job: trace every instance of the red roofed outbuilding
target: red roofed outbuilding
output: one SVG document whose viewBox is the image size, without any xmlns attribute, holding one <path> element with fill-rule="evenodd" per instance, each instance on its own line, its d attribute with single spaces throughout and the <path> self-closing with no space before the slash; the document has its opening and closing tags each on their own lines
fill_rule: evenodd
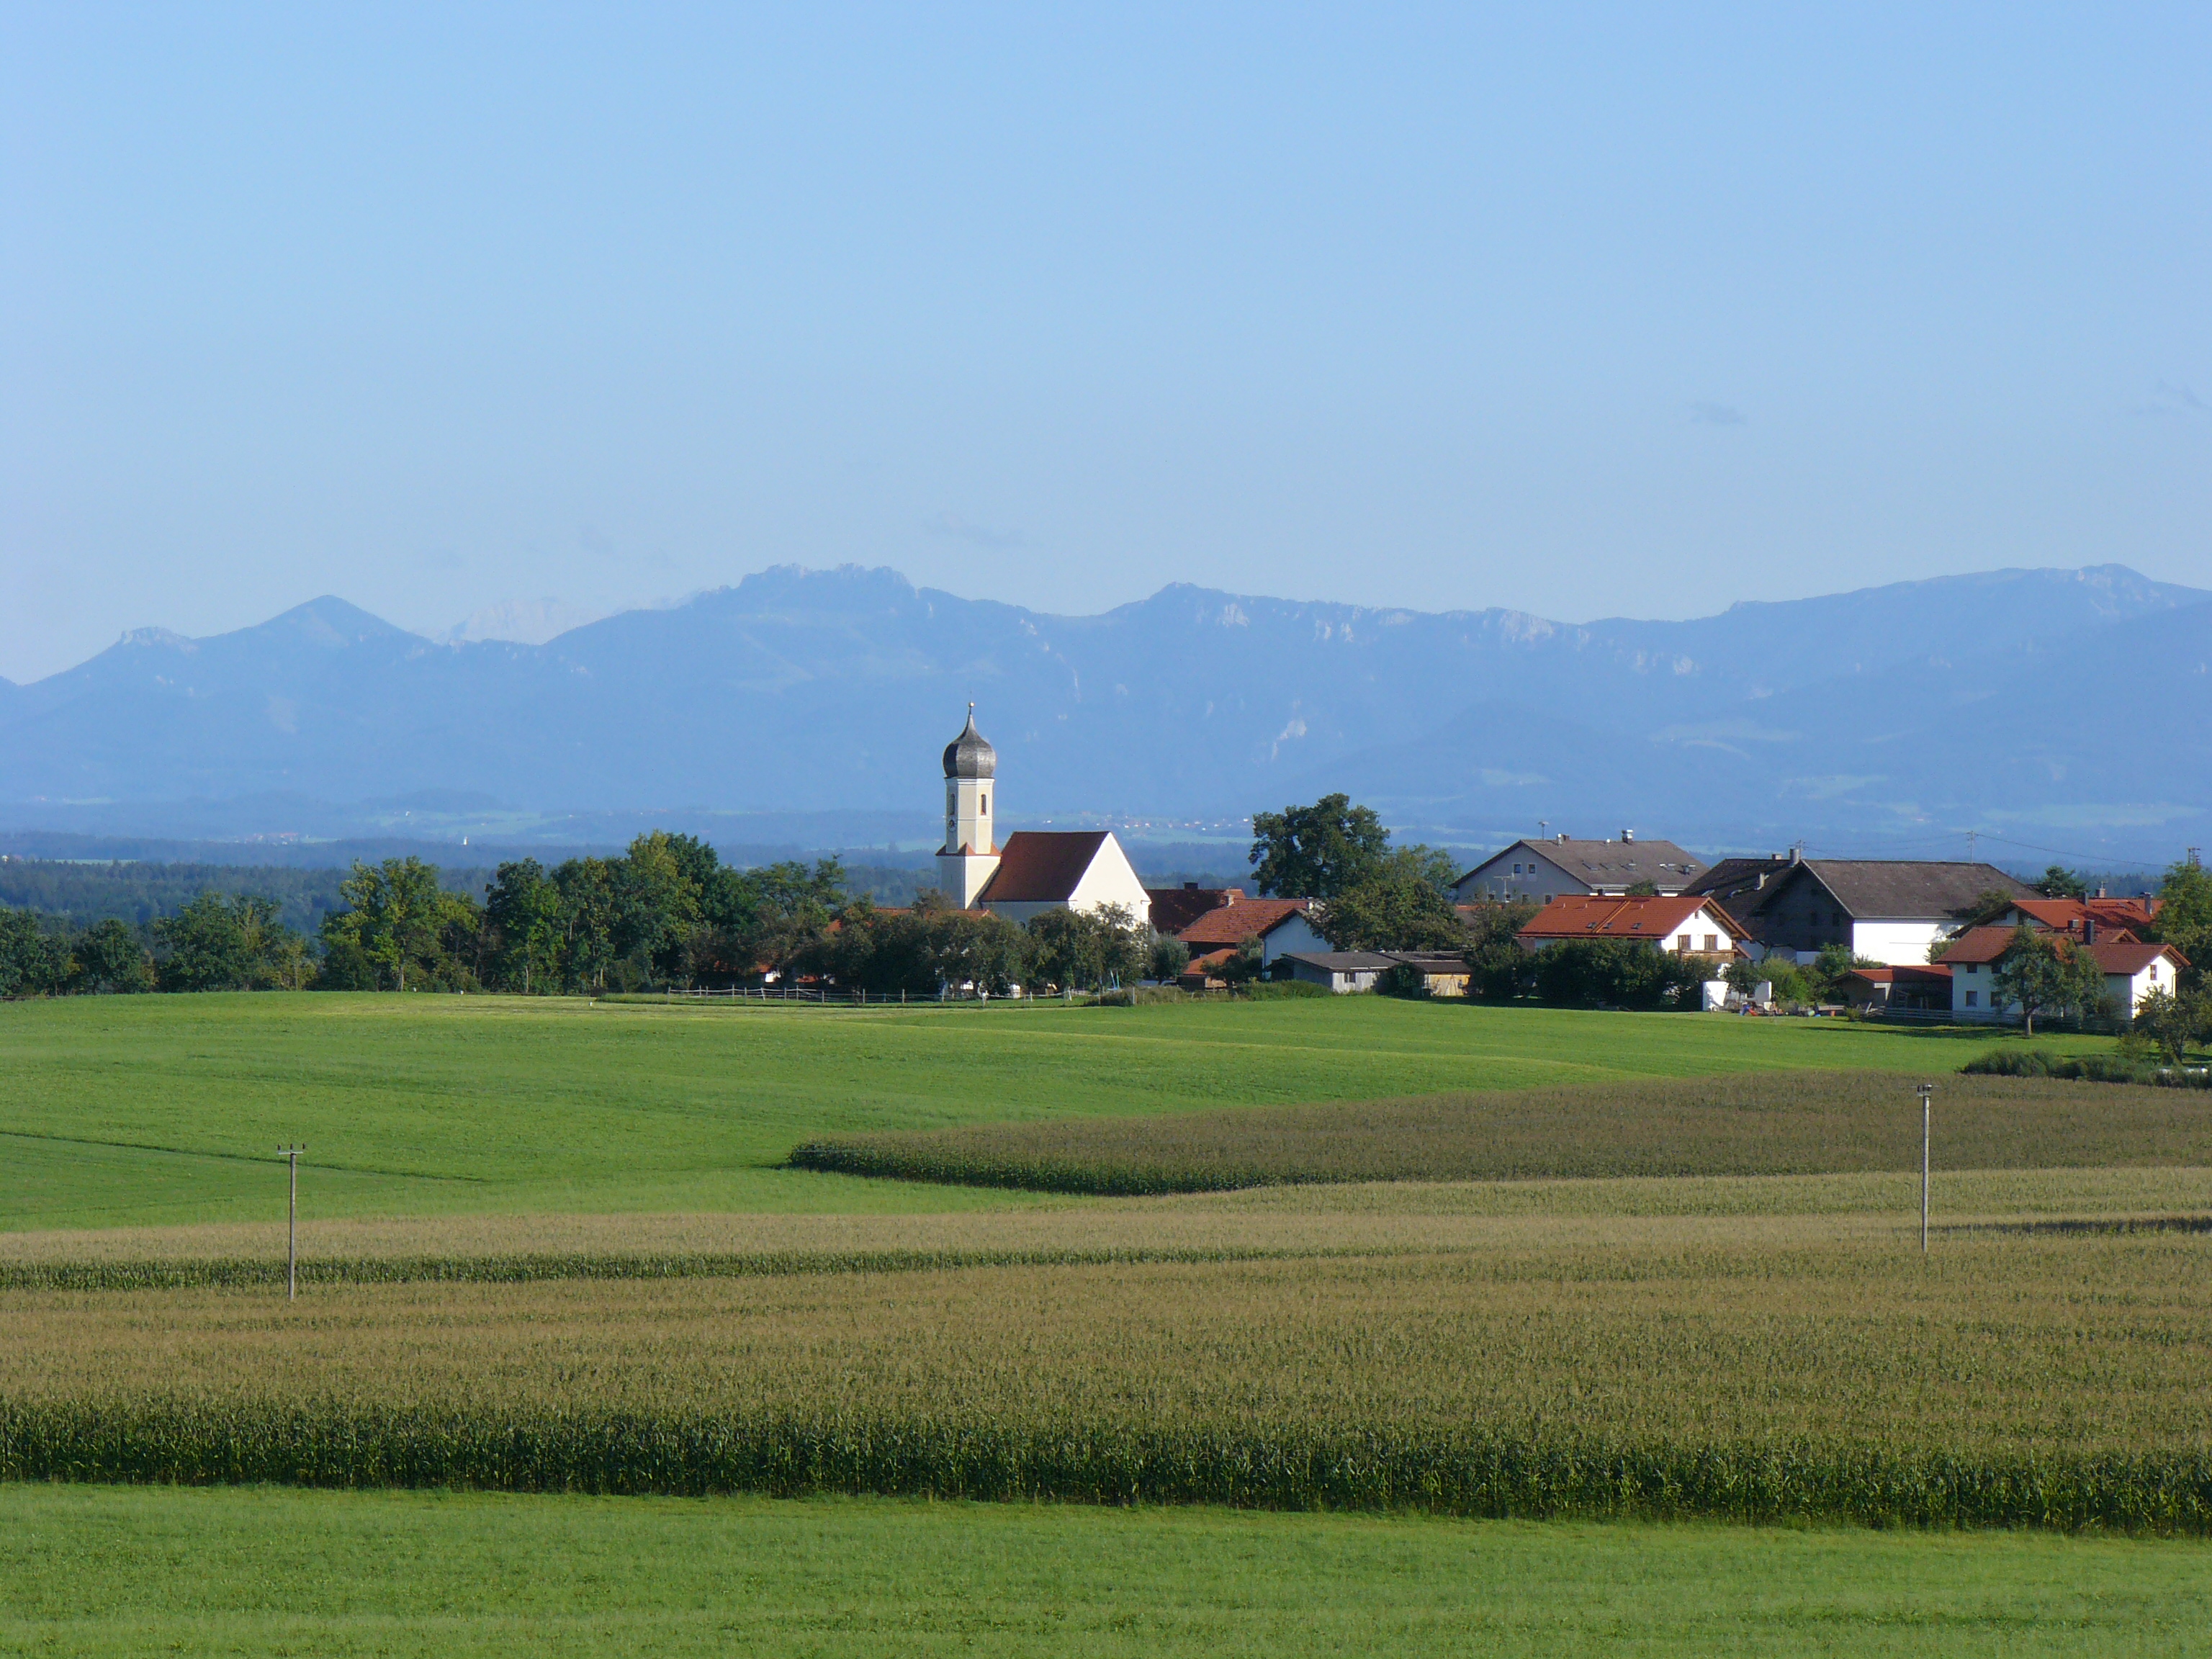
<svg viewBox="0 0 2212 1659">
<path fill-rule="evenodd" d="M 1257 937 L 1261 942 L 1263 968 L 1272 968 L 1276 958 L 1286 953 L 1326 951 L 1332 948 L 1308 917 L 1312 901 L 1302 898 L 1241 898 L 1209 910 L 1177 933 L 1196 959 L 1232 952 L 1247 938 Z"/>
<path fill-rule="evenodd" d="M 1575 895 L 1554 898 L 1516 935 L 1525 948 L 1543 949 L 1572 939 L 1603 939 L 1641 942 L 1663 952 L 1725 957 L 1737 954 L 1743 934 L 1736 921 L 1713 900 L 1692 895 L 1644 897 Z"/>
</svg>

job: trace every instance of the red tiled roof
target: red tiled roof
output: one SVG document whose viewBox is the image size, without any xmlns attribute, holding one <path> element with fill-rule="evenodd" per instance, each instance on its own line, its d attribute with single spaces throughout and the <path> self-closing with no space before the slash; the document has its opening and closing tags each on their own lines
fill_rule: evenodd
<svg viewBox="0 0 2212 1659">
<path fill-rule="evenodd" d="M 2136 930 L 2148 927 L 2155 919 L 2158 900 L 2093 898 L 2086 900 L 2063 899 L 2027 899 L 2016 901 L 2014 907 L 2044 929 L 2078 933 L 2086 921 L 2094 920 L 2100 930 Z"/>
<path fill-rule="evenodd" d="M 1984 964 L 1998 960 L 2013 944 L 2017 930 L 2001 927 L 1985 926 L 1970 929 L 1953 942 L 1945 951 L 1939 961 L 1950 965 Z"/>
<path fill-rule="evenodd" d="M 1932 964 L 1883 966 L 1854 969 L 1848 971 L 1847 976 L 1860 979 L 1873 984 L 1896 985 L 1917 981 L 1924 983 L 1947 982 L 1952 978 L 1952 970 L 1947 966 Z"/>
<path fill-rule="evenodd" d="M 2171 945 L 2132 940 L 2100 940 L 2085 947 L 2105 974 L 2133 975 L 2160 958 L 2170 959 L 2181 968 L 2188 965 L 2186 958 Z"/>
<path fill-rule="evenodd" d="M 1212 889 L 1185 887 L 1147 890 L 1151 925 L 1157 933 L 1176 935 L 1202 915 L 1222 905 L 1242 902 L 1245 896 L 1241 888 Z"/>
<path fill-rule="evenodd" d="M 1250 898 L 1211 910 L 1184 928 L 1178 936 L 1195 950 L 1211 950 L 1218 946 L 1235 946 L 1247 937 L 1265 935 L 1292 916 L 1304 913 L 1312 902 L 1307 899 Z"/>
<path fill-rule="evenodd" d="M 2104 939 L 2083 947 L 2073 938 L 2064 940 L 2065 948 L 2087 948 L 2106 974 L 2135 974 L 2161 957 L 2169 957 L 2179 966 L 2187 966 L 2187 959 L 2172 946 L 2125 939 Z M 1946 965 L 1986 964 L 1998 961 L 2013 944 L 2017 929 L 1990 926 L 1971 929 L 1946 950 L 1941 962 Z"/>
<path fill-rule="evenodd" d="M 1109 832 L 1015 831 L 1006 838 L 997 868 L 976 896 L 976 903 L 1037 902 L 1056 902 L 1068 900 L 1091 865 Z"/>
<path fill-rule="evenodd" d="M 1555 939 L 1596 937 L 1661 939 L 1671 936 L 1702 911 L 1712 914 L 1734 941 L 1745 937 L 1738 925 L 1712 900 L 1694 895 L 1650 897 L 1574 895 L 1553 898 L 1516 936 L 1522 939 Z"/>
</svg>

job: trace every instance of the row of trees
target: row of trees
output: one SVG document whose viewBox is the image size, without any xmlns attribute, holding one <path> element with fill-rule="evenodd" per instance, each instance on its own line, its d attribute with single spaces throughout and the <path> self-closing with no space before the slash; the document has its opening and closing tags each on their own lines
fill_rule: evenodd
<svg viewBox="0 0 2212 1659">
<path fill-rule="evenodd" d="M 273 900 L 206 893 L 143 930 L 112 919 L 79 930 L 26 910 L 0 909 L 0 995 L 284 988 L 603 993 L 650 986 L 747 983 L 764 976 L 822 976 L 847 989 L 932 996 L 948 985 L 1001 995 L 1017 984 L 1093 988 L 1179 969 L 1187 955 L 1178 943 L 1155 941 L 1142 921 L 1118 909 L 1087 915 L 1049 912 L 1027 925 L 949 909 L 930 891 L 910 911 L 890 912 L 845 892 L 843 867 L 834 859 L 739 871 L 722 865 L 712 848 L 691 836 L 655 832 L 635 840 L 622 857 L 574 859 L 549 870 L 530 859 L 501 865 L 479 898 L 443 888 L 437 868 L 412 857 L 356 866 L 339 890 L 345 908 L 328 915 L 314 939 L 282 924 Z"/>
<path fill-rule="evenodd" d="M 268 898 L 205 894 L 142 930 L 118 918 L 103 919 L 82 928 L 23 909 L 0 909 L 0 997 L 46 994 L 303 988 L 317 978 L 318 965 L 311 941 L 278 920 L 278 906 Z"/>
</svg>

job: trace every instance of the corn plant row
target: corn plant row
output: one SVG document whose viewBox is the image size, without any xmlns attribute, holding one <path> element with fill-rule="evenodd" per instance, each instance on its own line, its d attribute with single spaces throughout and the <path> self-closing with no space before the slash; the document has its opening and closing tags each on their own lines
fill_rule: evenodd
<svg viewBox="0 0 2212 1659">
<path fill-rule="evenodd" d="M 1210 1425 L 1150 1428 L 1077 1422 L 1018 1425 L 839 1414 L 646 1414 L 632 1412 L 143 1398 L 106 1401 L 0 1401 L 0 1479 L 174 1484 L 270 1483 L 326 1487 L 441 1487 L 631 1494 L 890 1494 L 990 1501 L 1055 1500 L 1115 1504 L 1206 1503 L 1279 1510 L 1413 1510 L 1468 1516 L 1833 1521 L 1876 1526 L 2016 1527 L 2199 1534 L 2212 1531 L 2212 1458 L 2202 1452 L 1984 1455 L 1822 1443 L 1709 1443 L 1526 1438 L 1459 1431 Z"/>
<path fill-rule="evenodd" d="M 1391 1249 L 1224 1247 L 1062 1249 L 906 1249 L 661 1254 L 561 1252 L 466 1256 L 368 1256 L 302 1259 L 296 1270 L 301 1285 L 453 1283 L 517 1284 L 546 1281 L 753 1278 L 825 1274 L 913 1273 L 983 1267 L 1208 1263 L 1398 1254 Z M 0 1290 L 135 1291 L 173 1289 L 282 1287 L 287 1281 L 287 1263 L 279 1258 L 235 1258 L 0 1262 Z"/>
</svg>

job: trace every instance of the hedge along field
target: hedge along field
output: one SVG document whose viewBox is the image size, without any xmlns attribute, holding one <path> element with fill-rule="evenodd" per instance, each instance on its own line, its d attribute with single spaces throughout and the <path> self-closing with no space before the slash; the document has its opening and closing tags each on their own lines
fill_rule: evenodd
<svg viewBox="0 0 2212 1659">
<path fill-rule="evenodd" d="M 1921 1152 L 1921 1119 L 1912 1075 L 1864 1072 L 1736 1073 L 1698 1079 L 1629 1080 L 1541 1090 L 1119 1119 L 1068 1120 L 817 1139 L 793 1150 L 794 1166 L 866 1176 L 1077 1194 L 1121 1195 L 1218 1190 L 1294 1182 L 1497 1181 L 1572 1177 L 1795 1175 L 1917 1169 Z M 1951 1076 L 1938 1080 L 1941 1130 L 1933 1152 L 1943 1167 L 1973 1170 L 2212 1165 L 2212 1095 L 2199 1091 L 1979 1076 Z"/>
<path fill-rule="evenodd" d="M 1413 1508 L 1462 1515 L 1828 1518 L 1863 1522 L 2212 1532 L 2212 1425 L 2203 1388 L 2212 1352 L 2212 1239 L 2192 1232 L 1945 1234 L 1925 1264 L 1905 1217 L 1519 1218 L 1449 1247 L 1352 1256 L 981 1267 L 742 1278 L 316 1286 L 291 1305 L 267 1290 L 0 1291 L 0 1474 L 15 1478 L 645 1492 L 876 1492 L 1306 1508 Z"/>
<path fill-rule="evenodd" d="M 781 1167 L 800 1139 L 994 1121 L 1108 1116 L 1788 1068 L 1952 1069 L 1991 1039 L 1817 1022 L 1413 1004 L 1372 997 L 1107 1009 L 1047 1006 L 851 1010 L 592 1004 L 577 1000 L 262 994 L 69 999 L 0 1004 L 0 1134 L 14 1179 L 0 1185 L 0 1229 L 195 1223 L 268 1217 L 283 1192 L 274 1146 L 305 1140 L 302 1200 L 310 1214 L 451 1214 L 541 1211 L 919 1209 L 1020 1201 L 944 1186 L 897 1186 Z"/>
</svg>

